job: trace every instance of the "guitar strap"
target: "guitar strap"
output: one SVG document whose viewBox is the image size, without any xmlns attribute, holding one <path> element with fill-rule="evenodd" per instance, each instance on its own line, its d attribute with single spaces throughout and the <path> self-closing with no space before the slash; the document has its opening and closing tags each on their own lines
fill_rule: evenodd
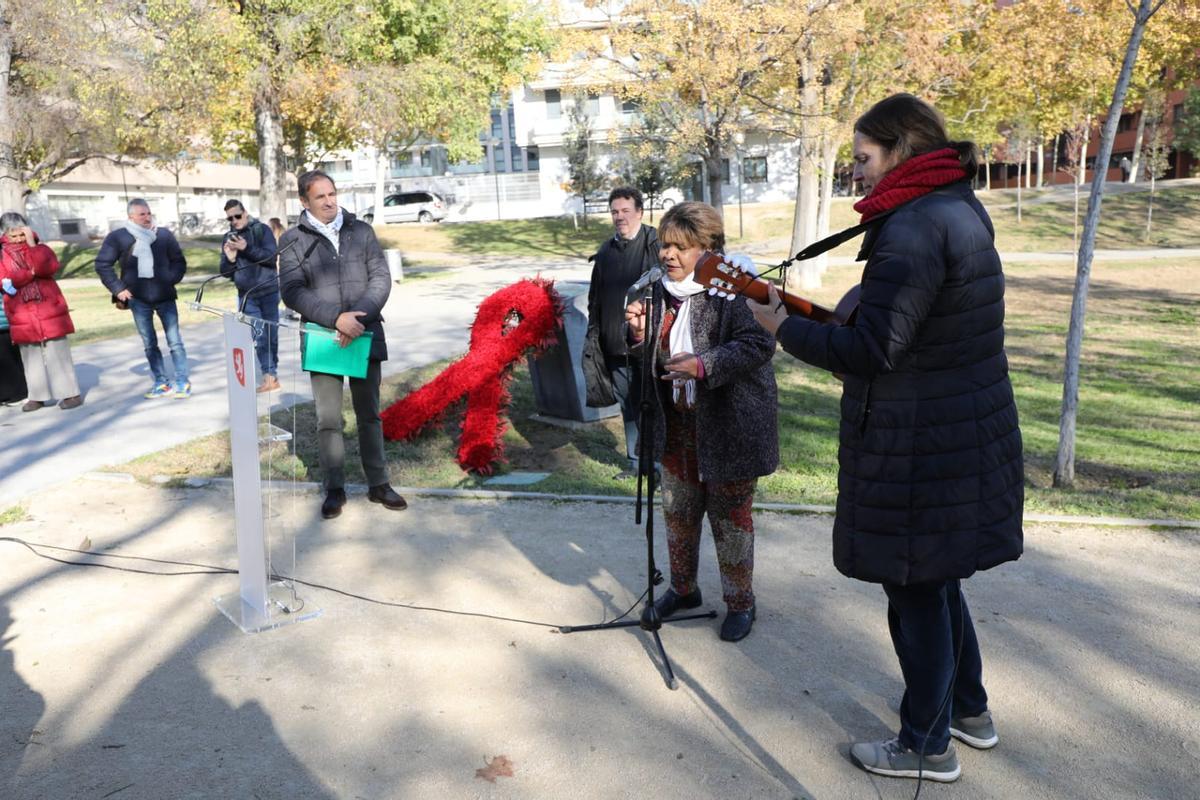
<svg viewBox="0 0 1200 800">
<path fill-rule="evenodd" d="M 789 260 L 794 261 L 801 261 L 813 258 L 835 248 L 844 243 L 860 235 L 879 224 L 895 211 L 890 210 L 869 220 L 831 235 L 804 248 Z"/>
</svg>

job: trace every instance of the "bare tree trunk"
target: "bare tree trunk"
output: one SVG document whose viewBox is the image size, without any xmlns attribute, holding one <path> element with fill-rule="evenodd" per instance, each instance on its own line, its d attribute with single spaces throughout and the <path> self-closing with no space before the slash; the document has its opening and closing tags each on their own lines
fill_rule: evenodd
<svg viewBox="0 0 1200 800">
<path fill-rule="evenodd" d="M 1032 177 L 1033 172 L 1032 155 L 1033 148 L 1031 142 L 1027 142 L 1025 148 L 1025 174 L 1026 188 L 1033 188 Z"/>
<path fill-rule="evenodd" d="M 1058 159 L 1060 135 L 1056 135 L 1053 140 L 1052 145 L 1052 165 L 1050 181 L 1052 186 L 1056 184 L 1056 180 L 1058 165 Z"/>
<path fill-rule="evenodd" d="M 176 162 L 174 171 L 175 185 L 175 212 L 176 210 L 175 226 L 177 231 L 181 228 L 182 220 L 180 184 L 180 176 L 182 169 L 180 164 Z"/>
<path fill-rule="evenodd" d="M 1037 172 L 1036 185 L 1038 189 L 1045 185 L 1044 175 L 1045 155 L 1045 143 L 1040 132 L 1036 150 L 1037 154 Z"/>
<path fill-rule="evenodd" d="M 723 169 L 721 153 L 719 149 L 710 149 L 705 158 L 705 164 L 707 172 L 707 181 L 711 204 L 723 218 L 723 204 L 722 177 Z"/>
<path fill-rule="evenodd" d="M 1142 154 L 1146 122 L 1146 115 L 1143 110 L 1138 113 L 1138 121 L 1132 158 L 1132 162 L 1129 175 L 1126 183 L 1133 184 L 1138 182 L 1141 169 L 1143 152 Z"/>
<path fill-rule="evenodd" d="M 1019 161 L 1017 165 L 1018 166 L 1017 185 L 1017 222 L 1019 225 L 1022 221 L 1022 177 L 1021 172 L 1022 166 L 1022 162 Z"/>
<path fill-rule="evenodd" d="M 374 218 L 373 223 L 382 225 L 385 221 L 384 205 L 385 195 L 385 185 L 389 164 L 385 145 L 379 144 L 376 151 L 376 177 L 374 191 Z"/>
<path fill-rule="evenodd" d="M 991 188 L 991 173 L 990 148 L 983 150 L 983 154 L 985 169 L 985 189 L 990 192 Z"/>
<path fill-rule="evenodd" d="M 25 212 L 24 182 L 15 159 L 15 129 L 11 115 L 10 77 L 13 41 L 8 19 L 8 0 L 0 0 L 0 208 Z"/>
<path fill-rule="evenodd" d="M 1148 205 L 1147 220 L 1144 238 L 1148 243 L 1150 241 L 1152 229 L 1152 217 L 1154 202 L 1156 179 L 1153 169 L 1150 172 L 1150 189 Z"/>
<path fill-rule="evenodd" d="M 1124 59 L 1101 135 L 1097 166 L 1090 190 L 1088 207 L 1078 252 L 1077 273 L 1067 338 L 1059 440 L 1053 481 L 1054 487 L 1071 487 L 1075 482 L 1075 439 L 1082 344 L 1090 270 L 1102 204 L 1107 165 L 1110 161 L 1117 126 L 1147 22 L 1166 0 L 1139 0 Z"/>
<path fill-rule="evenodd" d="M 816 115 L 819 111 L 818 86 L 814 66 L 809 54 L 805 53 L 798 58 L 798 71 L 797 78 L 800 97 L 800 136 L 797 145 L 797 189 L 790 249 L 790 253 L 795 253 L 816 240 L 818 225 L 818 211 L 819 189 L 815 163 L 817 154 L 819 133 Z M 819 272 L 811 261 L 799 263 L 796 268 L 789 271 L 788 284 L 790 289 L 811 289 L 820 285 Z"/>
<path fill-rule="evenodd" d="M 267 219 L 277 217 L 282 220 L 287 220 L 286 198 L 287 194 L 287 181 L 283 141 L 282 121 L 276 97 L 268 87 L 260 90 L 255 99 L 255 124 L 260 174 L 260 217 Z"/>
<path fill-rule="evenodd" d="M 839 144 L 831 132 L 827 131 L 822 135 L 822 164 L 820 182 L 820 192 L 816 238 L 820 239 L 830 235 L 831 226 L 834 173 L 836 169 L 836 161 Z M 828 254 L 822 254 L 813 261 L 819 274 L 824 274 L 828 267 Z"/>
<path fill-rule="evenodd" d="M 1091 115 L 1087 114 L 1085 121 L 1085 125 L 1080 150 L 1078 164 L 1078 172 L 1076 178 L 1076 185 L 1082 185 L 1086 179 L 1087 163 L 1087 153 L 1090 141 L 1091 121 Z"/>
</svg>

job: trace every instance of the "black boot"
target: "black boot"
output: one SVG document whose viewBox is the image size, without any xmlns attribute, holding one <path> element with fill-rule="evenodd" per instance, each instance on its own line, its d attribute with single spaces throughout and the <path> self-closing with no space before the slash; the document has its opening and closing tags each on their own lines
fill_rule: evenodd
<svg viewBox="0 0 1200 800">
<path fill-rule="evenodd" d="M 347 501 L 347 497 L 344 488 L 338 488 L 329 490 L 321 506 L 321 514 L 324 519 L 330 519 L 340 515 L 343 507 Z"/>
<path fill-rule="evenodd" d="M 402 510 L 406 508 L 407 504 L 404 498 L 400 495 L 388 484 L 384 483 L 377 486 L 370 487 L 368 493 L 368 499 L 372 502 L 381 503 L 387 508 L 393 510 Z"/>
<path fill-rule="evenodd" d="M 666 619 L 681 609 L 693 609 L 699 607 L 702 603 L 702 595 L 698 587 L 687 595 L 680 595 L 670 588 L 659 598 L 655 601 L 654 606 L 660 619 Z M 649 621 L 649 609 L 643 609 L 642 621 Z"/>
<path fill-rule="evenodd" d="M 726 617 L 721 626 L 720 635 L 721 640 L 733 642 L 739 641 L 750 634 L 756 615 L 756 606 L 752 605 L 750 609 L 740 612 L 728 612 Z"/>
</svg>

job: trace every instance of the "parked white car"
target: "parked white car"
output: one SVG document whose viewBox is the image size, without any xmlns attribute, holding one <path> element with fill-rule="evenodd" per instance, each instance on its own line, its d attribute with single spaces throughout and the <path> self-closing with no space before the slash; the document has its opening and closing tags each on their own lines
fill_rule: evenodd
<svg viewBox="0 0 1200 800">
<path fill-rule="evenodd" d="M 427 191 L 414 191 L 392 194 L 385 197 L 382 217 L 379 221 L 386 223 L 411 222 L 415 221 L 425 223 L 439 221 L 447 215 L 447 204 L 441 196 Z M 371 206 L 364 211 L 361 216 L 368 224 L 376 221 L 375 207 Z"/>
</svg>

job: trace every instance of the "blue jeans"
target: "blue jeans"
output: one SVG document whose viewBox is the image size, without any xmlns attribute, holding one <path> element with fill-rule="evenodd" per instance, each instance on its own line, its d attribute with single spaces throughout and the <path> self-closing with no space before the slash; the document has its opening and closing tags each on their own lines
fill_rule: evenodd
<svg viewBox="0 0 1200 800">
<path fill-rule="evenodd" d="M 987 695 L 982 684 L 982 662 L 976 633 L 958 579 L 936 583 L 902 586 L 884 583 L 883 587 L 889 601 L 888 619 L 891 636 L 900 664 L 906 688 L 900 707 L 901 726 L 899 737 L 901 744 L 912 750 L 929 754 L 942 754 L 950 743 L 949 724 L 952 717 L 977 716 L 987 709 Z M 952 676 L 954 680 L 950 698 L 939 716 L 934 717 L 950 689 Z M 955 673 L 955 655 L 960 659 Z"/>
<path fill-rule="evenodd" d="M 179 320 L 175 299 L 154 303 L 147 303 L 132 297 L 129 303 L 136 327 L 143 341 L 144 349 L 155 385 L 169 383 L 165 370 L 163 357 L 158 345 L 158 341 L 153 319 L 155 312 L 159 316 L 171 354 L 175 380 L 184 382 L 188 380 L 187 356 L 179 330 Z"/>
<path fill-rule="evenodd" d="M 257 324 L 253 325 L 256 355 L 262 378 L 268 375 L 274 376 L 277 374 L 278 360 L 278 330 L 280 293 L 274 292 L 268 295 L 251 295 L 241 298 L 244 313 L 273 324 Z"/>
</svg>

